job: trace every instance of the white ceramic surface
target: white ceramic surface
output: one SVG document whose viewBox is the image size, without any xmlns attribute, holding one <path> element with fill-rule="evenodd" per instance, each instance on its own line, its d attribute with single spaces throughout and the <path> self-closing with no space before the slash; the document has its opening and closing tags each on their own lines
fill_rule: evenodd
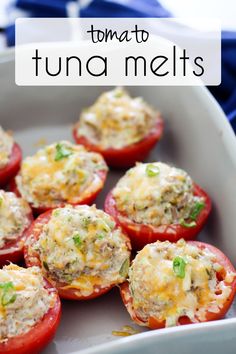
<svg viewBox="0 0 236 354">
<path fill-rule="evenodd" d="M 236 179 L 236 139 L 221 110 L 205 88 L 197 87 L 134 87 L 130 88 L 132 95 L 141 95 L 149 102 L 160 109 L 165 120 L 165 131 L 164 138 L 150 156 L 150 160 L 161 160 L 173 163 L 187 170 L 198 183 L 211 195 L 213 202 L 213 211 L 207 226 L 200 238 L 219 247 L 236 263 L 236 239 L 235 235 L 236 223 L 235 213 Z M 81 303 L 64 301 L 62 322 L 54 340 L 43 353 L 48 354 L 65 354 L 69 353 L 92 354 L 121 354 L 134 353 L 183 354 L 187 353 L 198 354 L 207 350 L 208 354 L 236 353 L 236 306 L 232 307 L 226 319 L 212 323 L 185 326 L 155 331 L 148 331 L 138 328 L 141 333 L 130 337 L 122 338 L 112 336 L 112 331 L 129 324 L 133 325 L 120 299 L 118 289 L 114 289 L 112 292 L 96 300 Z M 81 109 L 91 103 L 103 89 L 94 87 L 49 87 L 43 88 L 17 87 L 14 83 L 14 63 L 11 53 L 0 58 L 0 123 L 4 128 L 14 130 L 17 141 L 22 145 L 25 156 L 37 150 L 37 142 L 41 139 L 46 139 L 47 143 L 60 139 L 71 139 L 71 125 L 76 120 Z M 105 189 L 98 198 L 97 205 L 102 207 L 105 195 L 122 173 L 111 171 Z"/>
</svg>

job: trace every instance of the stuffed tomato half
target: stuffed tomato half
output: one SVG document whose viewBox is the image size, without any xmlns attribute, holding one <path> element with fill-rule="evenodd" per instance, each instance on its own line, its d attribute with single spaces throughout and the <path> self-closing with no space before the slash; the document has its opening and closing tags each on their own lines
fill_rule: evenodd
<svg viewBox="0 0 236 354">
<path fill-rule="evenodd" d="M 107 165 L 100 154 L 89 152 L 82 146 L 78 145 L 74 145 L 66 141 L 62 141 L 50 145 L 38 151 L 34 156 L 25 158 L 22 164 L 21 168 L 15 179 L 10 183 L 10 189 L 27 200 L 36 214 L 40 214 L 48 210 L 68 204 L 76 205 L 79 204 L 92 204 L 96 197 L 103 187 L 107 173 Z"/>
<path fill-rule="evenodd" d="M 98 152 L 102 154 L 109 166 L 121 168 L 130 167 L 134 165 L 137 161 L 143 161 L 150 151 L 161 138 L 164 124 L 159 112 L 155 111 L 141 97 L 133 98 L 124 90 L 119 87 L 113 90 L 102 94 L 93 105 L 82 112 L 79 122 L 73 127 L 73 134 L 76 142 L 85 146 L 90 150 Z"/>
<path fill-rule="evenodd" d="M 27 202 L 21 198 L 18 198 L 15 194 L 11 192 L 6 192 L 0 189 L 0 267 L 10 262 L 17 263 L 23 259 L 23 249 L 26 231 L 30 226 L 33 221 L 33 217 L 31 209 Z"/>
<path fill-rule="evenodd" d="M 180 240 L 176 243 L 164 242 L 159 241 L 145 246 L 137 255 L 130 268 L 128 281 L 121 285 L 120 290 L 123 301 L 131 317 L 137 324 L 154 329 L 179 325 L 217 320 L 223 318 L 231 305 L 236 292 L 236 273 L 234 268 L 227 257 L 219 250 L 213 246 L 201 242 Z"/>
<path fill-rule="evenodd" d="M 26 269 L 12 264 L 0 269 L 0 354 L 38 354 L 53 338 L 60 321 L 61 309 L 60 300 L 56 290 L 44 279 L 40 270 L 38 267 L 34 267 Z"/>
<path fill-rule="evenodd" d="M 147 244 L 159 240 L 163 241 L 167 240 L 175 242 L 183 237 L 185 240 L 194 239 L 201 230 L 206 222 L 211 209 L 211 202 L 209 197 L 206 192 L 197 185 L 185 171 L 160 162 L 146 164 L 140 163 L 133 168 L 127 171 L 125 175 L 120 179 L 115 187 L 108 195 L 105 201 L 105 211 L 113 216 L 130 238 L 133 249 L 140 249 Z"/>
<path fill-rule="evenodd" d="M 0 187 L 4 187 L 17 173 L 19 171 L 22 158 L 22 154 L 21 149 L 17 143 L 15 143 L 13 138 L 10 134 L 6 132 L 0 127 Z"/>
<path fill-rule="evenodd" d="M 86 205 L 73 207 L 69 205 L 64 207 L 49 211 L 39 216 L 29 230 L 24 252 L 26 265 L 31 266 L 36 265 L 41 267 L 46 278 L 58 289 L 59 295 L 63 298 L 79 300 L 91 299 L 99 296 L 107 292 L 114 286 L 123 282 L 126 278 L 129 266 L 130 252 L 130 241 L 123 233 L 111 217 L 102 211 L 95 208 L 95 206 L 90 207 Z"/>
</svg>

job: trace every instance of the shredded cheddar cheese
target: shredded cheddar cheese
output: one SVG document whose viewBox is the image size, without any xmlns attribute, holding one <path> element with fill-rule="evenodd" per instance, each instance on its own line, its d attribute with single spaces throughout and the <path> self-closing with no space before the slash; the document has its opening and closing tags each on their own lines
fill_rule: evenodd
<svg viewBox="0 0 236 354">
<path fill-rule="evenodd" d="M 120 148 L 137 142 L 143 139 L 146 135 L 150 133 L 156 122 L 157 112 L 152 109 L 142 98 L 131 98 L 127 92 L 121 88 L 117 88 L 113 90 L 103 93 L 92 106 L 82 112 L 78 125 L 78 135 L 84 136 L 93 143 L 103 148 Z"/>
<path fill-rule="evenodd" d="M 54 306 L 56 297 L 55 293 L 49 293 L 44 287 L 42 274 L 39 268 L 33 267 L 25 269 L 15 265 L 11 264 L 0 270 L 0 342 L 6 342 L 10 338 L 26 333 L 47 313 L 50 308 Z"/>
<path fill-rule="evenodd" d="M 94 207 L 84 206 L 73 207 L 69 205 L 63 208 L 54 209 L 50 220 L 44 227 L 38 241 L 33 247 L 39 254 L 42 266 L 49 277 L 54 280 L 64 284 L 64 289 L 72 288 L 77 289 L 84 296 L 88 296 L 99 287 L 105 287 L 123 282 L 127 276 L 128 266 L 122 268 L 123 264 L 129 260 L 130 252 L 127 245 L 128 241 L 127 237 L 123 235 L 121 229 L 116 227 L 115 223 L 111 217 L 102 211 Z"/>
<path fill-rule="evenodd" d="M 202 321 L 206 320 L 206 312 L 219 312 L 227 299 L 231 291 L 231 287 L 222 281 L 217 279 L 217 271 L 224 269 L 217 261 L 216 256 L 207 249 L 201 249 L 194 245 L 191 245 L 182 240 L 175 243 L 157 241 L 144 247 L 135 258 L 129 271 L 129 288 L 132 295 L 132 305 L 137 316 L 146 322 L 150 316 L 155 318 L 159 321 L 165 321 L 166 326 L 173 326 L 178 324 L 178 319 L 182 316 L 187 316 L 193 322 Z M 173 263 L 176 258 L 183 259 L 186 265 L 182 277 L 178 276 Z M 226 270 L 226 277 L 231 276 L 235 278 L 236 274 L 228 274 Z"/>
<path fill-rule="evenodd" d="M 83 198 L 97 190 L 101 186 L 102 182 L 96 171 L 99 170 L 107 170 L 107 167 L 101 155 L 92 152 L 88 152 L 83 146 L 78 145 L 74 145 L 66 141 L 62 141 L 48 146 L 39 150 L 33 157 L 28 157 L 23 161 L 21 169 L 16 179 L 17 186 L 22 196 L 35 207 L 44 205 L 53 207 L 63 202 L 75 203 L 80 201 Z"/>
<path fill-rule="evenodd" d="M 131 326 L 127 325 L 126 325 L 121 328 L 122 329 L 118 331 L 116 330 L 117 331 L 112 331 L 112 335 L 115 336 L 123 337 L 128 336 L 135 335 L 133 334 L 138 334 L 139 332 Z"/>
<path fill-rule="evenodd" d="M 28 215 L 30 212 L 30 208 L 27 202 L 21 198 L 17 198 L 15 194 L 10 192 L 6 192 L 0 189 L 0 248 L 4 247 L 8 242 L 14 241 L 17 237 L 21 235 L 24 230 L 29 226 L 30 222 Z"/>
<path fill-rule="evenodd" d="M 1 125 L 0 128 L 0 169 L 5 167 L 9 162 L 13 146 L 14 142 L 13 137 L 2 129 Z"/>
<path fill-rule="evenodd" d="M 117 208 L 120 212 L 125 214 L 128 218 L 138 223 L 145 224 L 149 224 L 154 226 L 167 225 L 175 223 L 179 223 L 183 220 L 188 219 L 197 205 L 204 207 L 204 199 L 193 195 L 193 182 L 189 175 L 184 171 L 160 162 L 150 163 L 152 164 L 139 163 L 128 171 L 119 181 L 113 191 L 113 196 L 115 199 Z"/>
</svg>

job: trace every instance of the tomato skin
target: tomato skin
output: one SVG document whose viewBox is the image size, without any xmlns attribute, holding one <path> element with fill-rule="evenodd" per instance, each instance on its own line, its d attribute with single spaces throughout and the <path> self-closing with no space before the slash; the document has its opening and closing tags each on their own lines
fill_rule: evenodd
<svg viewBox="0 0 236 354">
<path fill-rule="evenodd" d="M 61 314 L 61 303 L 58 294 L 56 300 L 54 307 L 49 309 L 49 310 L 39 322 L 29 331 L 21 335 L 12 338 L 8 340 L 4 343 L 0 343 L 0 354 L 37 354 L 41 352 L 44 348 L 46 346 L 50 343 L 54 336 L 58 326 L 60 322 Z M 55 292 L 55 288 L 45 280 L 45 287 L 51 292 Z"/>
<path fill-rule="evenodd" d="M 163 241 L 177 242 L 181 238 L 188 240 L 194 239 L 201 230 L 205 224 L 211 210 L 211 201 L 209 197 L 206 192 L 201 189 L 197 184 L 194 184 L 194 195 L 205 198 L 205 206 L 198 216 L 196 220 L 196 226 L 192 228 L 187 228 L 178 224 L 162 225 L 157 227 L 153 227 L 147 224 L 138 224 L 131 220 L 125 217 L 125 215 L 121 214 L 116 207 L 116 203 L 111 190 L 106 198 L 104 208 L 106 213 L 110 214 L 121 227 L 127 234 L 130 238 L 133 249 L 139 250 L 143 248 L 146 244 L 154 242 L 158 240 Z"/>
<path fill-rule="evenodd" d="M 107 171 L 103 170 L 95 172 L 97 173 L 97 174 L 100 178 L 102 182 L 101 187 L 92 193 L 85 197 L 80 201 L 76 203 L 72 203 L 68 202 L 66 203 L 58 203 L 58 205 L 53 207 L 46 206 L 34 207 L 31 203 L 30 205 L 32 209 L 35 216 L 37 216 L 49 210 L 52 210 L 56 208 L 63 207 L 67 204 L 76 205 L 81 205 L 85 204 L 88 205 L 92 205 L 98 195 L 102 189 L 105 183 L 107 175 Z M 19 197 L 21 197 L 20 191 L 18 189 L 16 183 L 15 178 L 10 181 L 9 186 L 9 190 L 13 192 Z"/>
<path fill-rule="evenodd" d="M 12 151 L 9 162 L 8 163 L 5 167 L 0 169 L 0 188 L 5 187 L 10 180 L 18 173 L 22 159 L 22 152 L 20 146 L 16 143 L 14 143 L 12 150 Z"/>
<path fill-rule="evenodd" d="M 108 165 L 109 166 L 117 168 L 126 168 L 134 166 L 137 161 L 142 161 L 146 158 L 150 151 L 161 138 L 163 131 L 164 127 L 164 123 L 161 117 L 157 115 L 157 122 L 155 128 L 142 140 L 136 143 L 117 149 L 112 148 L 104 149 L 98 146 L 91 143 L 87 138 L 83 136 L 79 136 L 77 132 L 77 124 L 73 130 L 73 136 L 77 144 L 84 145 L 88 150 L 100 153 L 104 158 Z"/>
<path fill-rule="evenodd" d="M 42 268 L 40 260 L 38 255 L 36 251 L 32 250 L 31 246 L 39 237 L 42 231 L 43 226 L 49 221 L 53 210 L 49 210 L 38 217 L 33 223 L 27 232 L 26 238 L 28 241 L 24 247 L 24 255 L 25 263 L 27 267 L 36 266 Z M 71 288 L 65 289 L 64 287 L 68 284 L 63 284 L 50 279 L 49 280 L 57 289 L 60 297 L 64 299 L 75 300 L 88 300 L 96 298 L 106 293 L 112 289 L 115 285 L 113 284 L 107 287 L 94 287 L 94 292 L 88 296 L 84 296 L 79 294 L 79 290 L 75 288 Z M 129 249 L 131 244 L 128 244 Z"/>
<path fill-rule="evenodd" d="M 136 315 L 135 311 L 132 306 L 132 297 L 131 293 L 129 289 L 129 285 L 128 281 L 120 285 L 120 292 L 122 300 L 128 311 L 131 317 L 137 324 L 148 327 L 151 329 L 159 329 L 165 327 L 165 321 L 161 321 L 153 317 L 149 317 L 147 321 L 143 320 Z M 206 312 L 206 320 L 202 321 L 196 318 L 196 322 L 192 322 L 187 316 L 183 316 L 179 318 L 178 325 L 182 325 L 191 324 L 198 322 L 204 322 L 212 321 L 222 319 L 225 315 L 229 309 L 233 301 L 236 294 L 236 275 L 232 282 L 228 283 L 224 281 L 225 285 L 230 285 L 232 290 L 225 302 L 224 306 L 216 313 L 210 312 Z M 216 256 L 218 263 L 222 265 L 225 269 L 236 274 L 236 270 L 228 258 L 220 250 L 213 246 L 209 244 L 203 242 L 195 241 L 187 241 L 187 243 L 196 246 L 201 249 L 205 248 L 212 252 Z M 217 273 L 221 279 L 222 278 L 221 274 Z"/>
<path fill-rule="evenodd" d="M 9 263 L 9 262 L 14 263 L 18 263 L 23 260 L 23 244 L 25 237 L 27 231 L 34 219 L 32 213 L 33 212 L 30 212 L 27 217 L 30 222 L 30 224 L 21 234 L 16 237 L 15 241 L 10 242 L 0 249 L 0 267 L 1 267 Z"/>
</svg>

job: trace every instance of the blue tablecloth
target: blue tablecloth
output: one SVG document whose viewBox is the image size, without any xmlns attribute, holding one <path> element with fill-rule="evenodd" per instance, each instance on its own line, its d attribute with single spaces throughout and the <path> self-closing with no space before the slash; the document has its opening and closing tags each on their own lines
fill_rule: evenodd
<svg viewBox="0 0 236 354">
<path fill-rule="evenodd" d="M 80 17 L 169 17 L 172 15 L 156 0 L 93 0 L 91 1 L 81 1 Z M 216 87 L 209 87 L 210 90 L 222 107 L 226 114 L 235 132 L 236 132 L 236 32 L 222 32 L 222 82 L 220 86 Z M 74 0 L 17 0 L 12 6 L 25 11 L 25 16 L 38 17 L 67 17 L 67 7 L 68 3 Z M 5 28 L 8 46 L 14 45 L 14 25 L 12 24 Z"/>
</svg>

